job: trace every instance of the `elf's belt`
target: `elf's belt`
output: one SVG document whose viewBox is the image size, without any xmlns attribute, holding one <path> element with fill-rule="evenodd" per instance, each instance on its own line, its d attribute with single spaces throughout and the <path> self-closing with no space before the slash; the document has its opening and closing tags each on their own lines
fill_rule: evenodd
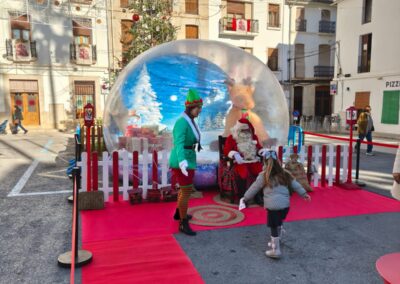
<svg viewBox="0 0 400 284">
<path fill-rule="evenodd" d="M 196 148 L 196 144 L 194 144 L 190 146 L 184 146 L 184 149 L 193 150 L 197 149 Z"/>
</svg>

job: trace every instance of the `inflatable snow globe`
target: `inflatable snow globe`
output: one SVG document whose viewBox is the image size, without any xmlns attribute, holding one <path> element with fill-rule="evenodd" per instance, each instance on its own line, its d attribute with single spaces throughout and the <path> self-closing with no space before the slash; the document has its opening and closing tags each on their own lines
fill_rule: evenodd
<svg viewBox="0 0 400 284">
<path fill-rule="evenodd" d="M 197 120 L 201 133 L 201 143 L 203 150 L 197 154 L 198 167 L 195 178 L 195 185 L 199 187 L 216 185 L 216 168 L 219 162 L 218 143 L 218 135 L 228 136 L 231 129 L 238 119 L 246 117 L 253 123 L 257 135 L 262 143 L 269 146 L 286 144 L 289 122 L 286 100 L 282 89 L 274 74 L 257 58 L 241 49 L 222 42 L 203 40 L 178 40 L 154 47 L 137 57 L 121 72 L 108 97 L 105 107 L 104 118 L 104 139 L 109 152 L 123 148 L 130 152 L 137 151 L 141 154 L 159 151 L 167 155 L 172 146 L 172 130 L 175 122 L 184 110 L 185 99 L 189 89 L 196 89 L 203 100 L 203 109 Z"/>
</svg>

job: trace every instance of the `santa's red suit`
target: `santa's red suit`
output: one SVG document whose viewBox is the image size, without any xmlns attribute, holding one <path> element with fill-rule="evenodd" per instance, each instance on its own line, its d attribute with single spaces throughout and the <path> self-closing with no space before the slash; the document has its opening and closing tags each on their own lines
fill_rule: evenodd
<svg viewBox="0 0 400 284">
<path fill-rule="evenodd" d="M 262 147 L 255 133 L 253 125 L 245 118 L 241 118 L 243 119 L 238 120 L 235 126 L 231 130 L 231 135 L 227 137 L 224 147 L 224 155 L 234 159 L 234 171 L 243 179 L 247 179 L 250 175 L 257 176 L 262 170 L 262 163 L 260 158 L 258 155 Z M 240 132 L 247 132 L 249 137 L 246 138 L 246 134 Z"/>
</svg>

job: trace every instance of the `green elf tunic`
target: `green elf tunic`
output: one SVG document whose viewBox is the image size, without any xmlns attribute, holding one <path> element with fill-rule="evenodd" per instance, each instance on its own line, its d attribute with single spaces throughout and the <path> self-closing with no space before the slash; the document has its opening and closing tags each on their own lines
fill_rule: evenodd
<svg viewBox="0 0 400 284">
<path fill-rule="evenodd" d="M 180 169 L 179 163 L 187 159 L 188 165 L 188 169 L 194 170 L 196 167 L 196 159 L 195 144 L 200 142 L 200 132 L 198 127 L 196 123 L 184 112 L 182 115 L 176 122 L 173 129 L 173 143 L 174 147 L 172 148 L 170 156 L 169 163 L 170 168 L 176 169 Z"/>
</svg>

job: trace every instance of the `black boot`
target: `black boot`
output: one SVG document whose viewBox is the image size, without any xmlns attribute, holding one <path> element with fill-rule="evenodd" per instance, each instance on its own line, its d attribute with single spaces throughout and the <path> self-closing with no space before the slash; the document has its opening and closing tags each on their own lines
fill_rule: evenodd
<svg viewBox="0 0 400 284">
<path fill-rule="evenodd" d="M 173 220 L 180 220 L 180 213 L 178 208 L 176 208 L 176 210 L 173 218 L 175 219 Z M 188 220 L 191 220 L 192 219 L 192 215 L 188 214 L 187 215 Z"/>
<path fill-rule="evenodd" d="M 195 236 L 196 234 L 196 232 L 195 232 L 190 228 L 189 223 L 187 218 L 180 220 L 179 228 L 179 232 L 180 231 L 190 236 Z"/>
</svg>

